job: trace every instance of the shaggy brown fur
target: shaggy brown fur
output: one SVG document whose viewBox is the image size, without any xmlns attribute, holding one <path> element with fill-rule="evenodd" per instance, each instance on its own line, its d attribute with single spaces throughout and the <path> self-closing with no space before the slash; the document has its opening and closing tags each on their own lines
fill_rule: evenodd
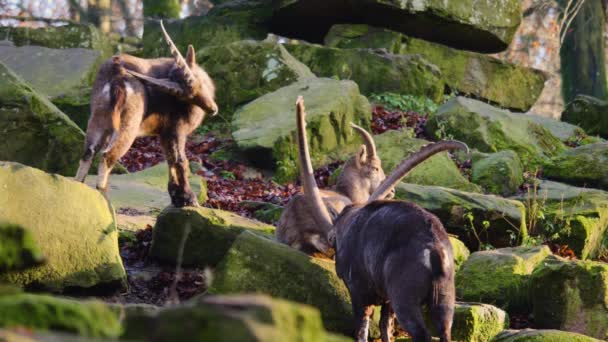
<svg viewBox="0 0 608 342">
<path fill-rule="evenodd" d="M 204 70 L 196 64 L 194 49 L 190 44 L 185 60 L 181 55 L 160 23 L 161 27 L 174 58 L 144 59 L 124 54 L 115 56 L 103 63 L 100 68 L 93 86 L 91 101 L 91 116 L 88 123 L 84 151 L 76 177 L 78 181 L 84 182 L 94 156 L 101 151 L 103 157 L 99 164 L 97 188 L 105 194 L 107 187 L 108 176 L 116 162 L 127 152 L 136 137 L 146 135 L 158 135 L 169 166 L 169 178 L 168 189 L 173 205 L 180 207 L 188 205 L 199 206 L 196 197 L 190 188 L 188 177 L 189 168 L 185 152 L 186 137 L 199 126 L 207 113 L 217 114 L 218 108 L 214 100 L 215 90 L 213 82 Z"/>
</svg>

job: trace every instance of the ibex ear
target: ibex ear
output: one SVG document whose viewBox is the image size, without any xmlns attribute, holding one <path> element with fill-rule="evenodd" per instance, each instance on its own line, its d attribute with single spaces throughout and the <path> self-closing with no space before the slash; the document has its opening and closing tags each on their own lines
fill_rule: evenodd
<svg viewBox="0 0 608 342">
<path fill-rule="evenodd" d="M 361 145 L 357 154 L 355 158 L 356 159 L 356 163 L 359 168 L 363 166 L 366 163 L 367 159 L 367 150 L 365 145 Z"/>
<path fill-rule="evenodd" d="M 194 49 L 192 45 L 188 45 L 188 48 L 186 57 L 186 61 L 188 65 L 188 67 L 192 68 L 196 64 L 196 60 L 195 53 Z"/>
</svg>

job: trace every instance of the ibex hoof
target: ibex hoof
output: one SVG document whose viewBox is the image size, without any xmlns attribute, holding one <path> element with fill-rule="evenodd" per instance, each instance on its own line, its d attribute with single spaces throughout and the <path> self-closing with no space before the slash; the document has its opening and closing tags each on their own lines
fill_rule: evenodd
<svg viewBox="0 0 608 342">
<path fill-rule="evenodd" d="M 192 193 L 182 193 L 184 194 L 179 194 L 172 196 L 172 205 L 179 208 L 188 206 L 193 207 L 198 207 L 200 206 L 197 200 L 195 195 Z"/>
</svg>

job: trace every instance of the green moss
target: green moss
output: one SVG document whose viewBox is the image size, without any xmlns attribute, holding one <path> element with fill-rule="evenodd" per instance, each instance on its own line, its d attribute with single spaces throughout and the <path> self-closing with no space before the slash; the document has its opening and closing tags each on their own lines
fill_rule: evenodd
<svg viewBox="0 0 608 342">
<path fill-rule="evenodd" d="M 578 147 L 564 152 L 555 156 L 548 162 L 545 165 L 543 174 L 548 178 L 563 181 L 570 184 L 596 187 L 602 189 L 608 189 L 608 152 L 608 142 L 600 142 Z"/>
<path fill-rule="evenodd" d="M 116 338 L 120 335 L 122 329 L 116 314 L 100 301 L 79 301 L 43 295 L 28 294 L 24 293 L 7 296 L 0 296 L 0 326 L 8 328 L 20 327 L 37 330 L 49 330 L 76 333 L 82 336 Z"/>
<path fill-rule="evenodd" d="M 526 247 L 504 248 L 493 250 L 473 253 L 462 266 L 456 275 L 457 296 L 462 300 L 489 303 L 496 305 L 511 312 L 528 312 L 531 306 L 529 301 L 528 294 L 530 275 L 535 267 L 552 253 L 546 245 L 538 247 Z"/>
<path fill-rule="evenodd" d="M 231 247 L 238 235 L 245 230 L 250 230 L 269 235 L 274 235 L 274 227 L 236 215 L 230 212 L 202 207 L 198 208 L 178 208 L 168 207 L 158 216 L 154 231 L 153 239 L 150 252 L 151 256 L 165 262 L 175 263 L 179 260 L 178 251 L 186 233 L 183 258 L 183 265 L 195 265 L 201 267 L 217 265 Z"/>
<path fill-rule="evenodd" d="M 461 267 L 463 263 L 467 260 L 470 255 L 470 251 L 463 242 L 452 236 L 449 236 L 450 242 L 453 250 L 454 258 L 454 263 L 457 271 Z"/>
<path fill-rule="evenodd" d="M 597 342 L 601 341 L 591 337 L 576 333 L 556 330 L 540 330 L 526 329 L 524 330 L 507 330 L 497 335 L 492 341 L 495 342 Z"/>
<path fill-rule="evenodd" d="M 600 135 L 608 139 L 608 116 L 604 114 L 608 111 L 608 102 L 590 96 L 582 95 L 578 95 L 574 100 L 567 104 L 567 105 L 561 116 L 561 120 L 580 126 L 590 135 Z"/>
<path fill-rule="evenodd" d="M 180 14 L 181 8 L 180 4 L 178 0 L 143 0 L 143 11 L 145 17 L 172 18 L 179 18 Z"/>
<path fill-rule="evenodd" d="M 12 270 L 22 269 L 40 264 L 44 261 L 44 257 L 40 249 L 34 241 L 32 234 L 29 231 L 18 225 L 6 223 L 0 223 L 0 272 Z"/>
<path fill-rule="evenodd" d="M 477 184 L 481 185 L 487 192 L 504 196 L 514 194 L 524 182 L 523 175 L 523 168 L 520 160 L 515 152 L 507 150 L 492 154 L 485 158 L 473 163 L 472 174 L 472 181 Z"/>
<path fill-rule="evenodd" d="M 509 319 L 507 314 L 503 311 L 490 305 L 484 304 L 478 304 L 458 303 L 455 308 L 452 330 L 452 339 L 460 341 L 467 341 L 476 342 L 489 341 L 509 325 Z"/>
</svg>

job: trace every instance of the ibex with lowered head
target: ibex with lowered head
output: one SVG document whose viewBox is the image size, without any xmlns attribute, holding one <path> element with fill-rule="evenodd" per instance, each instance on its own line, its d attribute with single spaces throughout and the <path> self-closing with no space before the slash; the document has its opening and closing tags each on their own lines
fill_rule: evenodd
<svg viewBox="0 0 608 342">
<path fill-rule="evenodd" d="M 377 154 L 376 147 L 372 136 L 364 129 L 352 123 L 350 124 L 363 138 L 364 144 L 360 146 L 358 153 L 346 162 L 338 178 L 335 190 L 320 190 L 324 204 L 334 218 L 347 206 L 353 203 L 364 203 L 385 178 L 380 159 Z M 319 252 L 331 257 L 332 253 L 327 238 L 327 233 L 318 226 L 310 215 L 311 209 L 304 198 L 304 194 L 298 194 L 289 201 L 278 223 L 275 234 L 278 241 L 309 254 Z M 300 150 L 305 146 L 299 146 Z"/>
<path fill-rule="evenodd" d="M 199 126 L 207 113 L 217 114 L 218 107 L 214 100 L 215 88 L 211 78 L 196 62 L 194 48 L 189 44 L 186 59 L 182 56 L 160 22 L 162 32 L 174 58 L 144 59 L 125 54 L 117 55 L 106 61 L 101 65 L 94 83 L 91 96 L 91 116 L 88 123 L 84 151 L 76 177 L 77 180 L 83 182 L 87 174 L 94 156 L 102 150 L 103 156 L 98 168 L 97 188 L 105 193 L 110 172 L 115 164 L 129 149 L 136 137 L 146 135 L 158 135 L 169 166 L 169 178 L 168 189 L 173 205 L 180 207 L 189 205 L 198 206 L 197 200 L 189 185 L 188 178 L 189 169 L 185 151 L 187 136 Z"/>
<path fill-rule="evenodd" d="M 414 342 L 431 341 L 430 334 L 425 326 L 421 310 L 423 304 L 427 304 L 434 324 L 442 342 L 450 342 L 455 299 L 453 251 L 447 234 L 438 218 L 417 205 L 402 201 L 383 200 L 402 178 L 414 167 L 435 153 L 451 149 L 468 149 L 465 144 L 455 141 L 443 141 L 425 146 L 405 160 L 382 182 L 365 203 L 348 205 L 335 220 L 330 216 L 315 182 L 307 146 L 304 105 L 301 96 L 297 103 L 298 139 L 301 163 L 300 168 L 305 197 L 311 210 L 310 214 L 322 229 L 329 232 L 329 243 L 336 248 L 336 273 L 346 284 L 351 296 L 357 341 L 367 342 L 369 322 L 375 305 L 382 305 L 380 325 L 382 342 L 390 342 L 395 315 L 401 326 L 413 337 Z"/>
</svg>

